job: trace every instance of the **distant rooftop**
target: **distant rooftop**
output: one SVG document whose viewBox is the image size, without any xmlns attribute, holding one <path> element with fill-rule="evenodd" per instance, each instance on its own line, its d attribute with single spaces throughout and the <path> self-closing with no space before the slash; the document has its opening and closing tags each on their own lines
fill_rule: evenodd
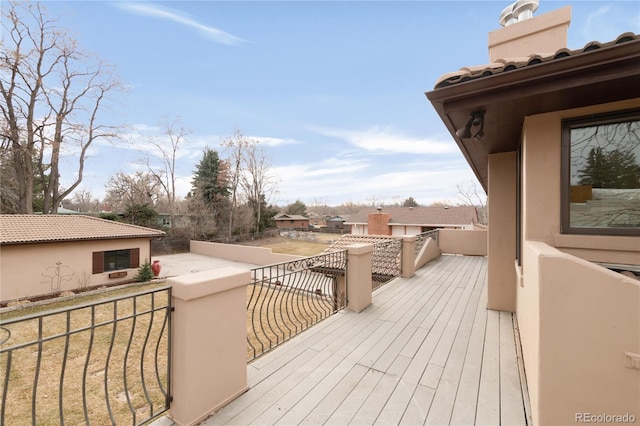
<svg viewBox="0 0 640 426">
<path fill-rule="evenodd" d="M 387 213 L 391 215 L 389 225 L 413 225 L 417 226 L 458 225 L 466 225 L 478 223 L 476 210 L 474 206 L 448 206 L 446 207 L 383 207 L 380 213 Z M 368 214 L 377 213 L 377 208 L 367 208 L 347 217 L 344 224 L 368 224 Z"/>
<path fill-rule="evenodd" d="M 13 244 L 48 242 L 79 241 L 84 240 L 154 237 L 160 237 L 166 235 L 163 231 L 82 215 L 0 215 L 0 245 Z"/>
</svg>

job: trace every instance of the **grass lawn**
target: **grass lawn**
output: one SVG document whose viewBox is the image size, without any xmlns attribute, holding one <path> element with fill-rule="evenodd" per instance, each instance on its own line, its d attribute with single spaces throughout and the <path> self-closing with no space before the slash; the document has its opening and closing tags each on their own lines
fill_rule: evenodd
<svg viewBox="0 0 640 426">
<path fill-rule="evenodd" d="M 320 254 L 334 241 L 338 239 L 341 235 L 337 234 L 309 233 L 314 240 L 296 239 L 281 236 L 278 237 L 243 243 L 242 244 L 247 245 L 271 248 L 273 253 L 297 255 L 302 256 L 314 256 Z"/>
</svg>

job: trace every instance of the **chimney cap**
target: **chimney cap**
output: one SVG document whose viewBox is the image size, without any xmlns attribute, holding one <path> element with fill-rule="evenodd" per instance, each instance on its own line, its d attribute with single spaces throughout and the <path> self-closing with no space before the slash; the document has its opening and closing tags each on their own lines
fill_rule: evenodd
<svg viewBox="0 0 640 426">
<path fill-rule="evenodd" d="M 519 22 L 532 18 L 539 5 L 539 0 L 518 0 L 508 6 L 501 12 L 499 20 L 501 26 L 505 27 L 513 24 Z"/>
</svg>

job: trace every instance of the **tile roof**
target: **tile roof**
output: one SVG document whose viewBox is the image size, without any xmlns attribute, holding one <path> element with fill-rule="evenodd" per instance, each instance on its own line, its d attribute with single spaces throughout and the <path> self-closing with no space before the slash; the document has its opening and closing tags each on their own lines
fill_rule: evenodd
<svg viewBox="0 0 640 426">
<path fill-rule="evenodd" d="M 356 234 L 344 234 L 337 240 L 330 244 L 330 246 L 325 249 L 322 253 L 329 253 L 338 251 L 343 250 L 350 246 L 354 244 L 370 244 L 374 245 L 383 242 L 392 240 L 397 238 L 397 237 L 390 236 L 366 235 Z"/>
<path fill-rule="evenodd" d="M 158 237 L 166 235 L 163 231 L 82 215 L 0 215 L 0 244 L 13 244 L 47 242 L 78 241 L 85 240 L 154 237 Z"/>
<path fill-rule="evenodd" d="M 640 36 L 630 32 L 619 35 L 614 41 L 603 43 L 596 41 L 589 42 L 581 49 L 570 50 L 566 48 L 561 49 L 553 53 L 533 54 L 527 57 L 502 59 L 490 64 L 464 67 L 457 71 L 448 73 L 441 76 L 436 83 L 434 89 L 438 89 L 480 78 L 489 77 L 498 74 L 514 70 L 537 65 L 543 63 L 559 60 L 568 57 L 573 57 L 582 54 L 616 45 L 633 41 L 640 41 Z"/>
<path fill-rule="evenodd" d="M 474 206 L 452 206 L 448 207 L 384 207 L 381 212 L 391 214 L 389 225 L 411 225 L 424 226 L 447 225 L 467 225 L 473 223 L 477 223 L 477 214 Z M 377 208 L 367 208 L 347 217 L 345 224 L 368 223 L 368 215 L 377 212 Z"/>
</svg>

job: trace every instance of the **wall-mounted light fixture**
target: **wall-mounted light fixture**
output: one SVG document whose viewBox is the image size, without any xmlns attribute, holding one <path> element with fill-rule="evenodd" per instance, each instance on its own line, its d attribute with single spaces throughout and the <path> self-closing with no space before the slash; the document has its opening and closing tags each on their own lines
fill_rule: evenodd
<svg viewBox="0 0 640 426">
<path fill-rule="evenodd" d="M 473 137 L 476 141 L 480 141 L 484 135 L 484 120 L 485 110 L 477 110 L 472 112 L 470 117 L 464 127 L 457 130 L 456 135 L 462 139 L 467 139 Z"/>
</svg>

